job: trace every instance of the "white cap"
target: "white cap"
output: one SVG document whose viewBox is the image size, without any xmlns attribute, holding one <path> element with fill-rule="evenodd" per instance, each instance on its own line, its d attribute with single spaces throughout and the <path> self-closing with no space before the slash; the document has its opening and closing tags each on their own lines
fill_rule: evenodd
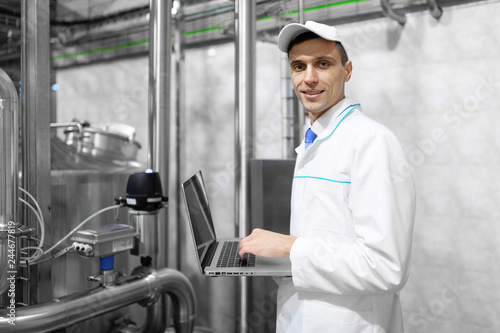
<svg viewBox="0 0 500 333">
<path fill-rule="evenodd" d="M 303 33 L 308 32 L 312 32 L 316 34 L 320 37 L 327 40 L 331 41 L 335 41 L 341 43 L 340 35 L 336 28 L 331 26 L 319 23 L 312 21 L 307 21 L 305 24 L 291 23 L 285 26 L 281 31 L 278 37 L 278 46 L 281 51 L 287 53 L 289 44 L 298 36 Z"/>
</svg>

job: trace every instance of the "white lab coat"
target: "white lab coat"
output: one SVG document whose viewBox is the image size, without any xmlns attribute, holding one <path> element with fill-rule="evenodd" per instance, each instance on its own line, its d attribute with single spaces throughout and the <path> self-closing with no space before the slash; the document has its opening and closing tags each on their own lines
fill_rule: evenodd
<svg viewBox="0 0 500 333">
<path fill-rule="evenodd" d="M 296 333 L 303 332 L 374 333 L 378 332 L 403 333 L 402 315 L 398 293 L 408 279 L 415 208 L 415 191 L 412 177 L 408 172 L 408 166 L 399 142 L 390 130 L 365 116 L 356 108 L 349 113 L 351 102 L 345 98 L 313 123 L 312 129 L 318 136 L 313 144 L 305 151 L 303 142 L 297 149 L 297 158 L 292 189 L 290 234 L 298 237 L 291 250 L 292 277 L 281 280 L 278 296 L 277 332 Z"/>
</svg>

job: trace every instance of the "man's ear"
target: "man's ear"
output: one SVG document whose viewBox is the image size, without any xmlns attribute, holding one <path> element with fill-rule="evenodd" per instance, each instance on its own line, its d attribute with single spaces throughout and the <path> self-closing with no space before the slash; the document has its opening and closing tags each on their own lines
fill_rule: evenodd
<svg viewBox="0 0 500 333">
<path fill-rule="evenodd" d="M 346 74 L 344 82 L 348 82 L 350 80 L 352 73 L 352 62 L 349 60 L 348 60 L 345 65 Z"/>
</svg>

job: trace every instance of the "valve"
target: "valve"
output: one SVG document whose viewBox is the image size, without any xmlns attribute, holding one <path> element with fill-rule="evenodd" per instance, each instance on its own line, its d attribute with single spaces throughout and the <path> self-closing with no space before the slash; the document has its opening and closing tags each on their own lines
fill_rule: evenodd
<svg viewBox="0 0 500 333">
<path fill-rule="evenodd" d="M 148 168 L 145 172 L 137 173 L 130 175 L 127 184 L 127 195 L 115 198 L 115 203 L 126 206 L 138 211 L 153 211 L 164 207 L 168 199 L 162 195 L 162 188 L 159 174 Z"/>
<path fill-rule="evenodd" d="M 114 271 L 114 255 L 108 256 L 100 256 L 100 269 L 102 274 L 90 276 L 88 278 L 89 281 L 94 282 L 99 282 L 101 286 L 108 287 L 116 285 L 116 281 L 118 277 L 118 273 Z"/>
</svg>

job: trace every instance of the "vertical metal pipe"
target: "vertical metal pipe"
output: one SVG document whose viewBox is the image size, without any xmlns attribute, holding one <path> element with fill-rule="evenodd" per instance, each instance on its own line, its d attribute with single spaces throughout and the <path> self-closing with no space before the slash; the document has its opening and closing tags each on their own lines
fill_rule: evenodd
<svg viewBox="0 0 500 333">
<path fill-rule="evenodd" d="M 305 118 L 305 112 L 303 107 L 299 102 L 297 97 L 294 92 L 293 86 L 291 82 L 289 64 L 287 55 L 283 53 L 281 55 L 281 98 L 282 120 L 282 156 L 288 159 L 292 159 L 296 157 L 295 149 L 300 143 L 303 137 L 303 130 Z M 305 22 L 304 7 L 304 0 L 298 0 L 298 9 L 299 23 L 303 24 Z"/>
<path fill-rule="evenodd" d="M 294 121 L 294 148 L 298 146 L 301 142 L 304 135 L 304 126 L 306 117 L 306 113 L 304 107 L 299 101 L 297 96 L 293 93 L 294 98 L 293 99 Z M 305 15 L 304 0 L 299 0 L 299 23 L 304 24 L 305 22 Z M 291 157 L 295 158 L 295 149 Z M 290 81 L 290 83 L 293 91 L 293 86 Z"/>
<path fill-rule="evenodd" d="M 182 270 L 182 265 L 188 261 L 184 250 L 186 245 L 186 224 L 182 223 L 182 201 L 180 187 L 181 182 L 184 175 L 181 175 L 181 171 L 185 165 L 184 150 L 185 144 L 183 140 L 185 131 L 185 90 L 184 88 L 185 72 L 184 61 L 185 63 L 184 41 L 181 33 L 183 29 L 184 13 L 184 6 L 182 1 L 178 1 L 179 6 L 175 21 L 175 28 L 174 39 L 176 59 L 175 64 L 176 73 L 175 76 L 176 108 L 175 112 L 176 126 L 176 141 L 174 145 L 176 147 L 175 176 L 176 211 L 177 233 L 176 237 L 177 243 L 175 248 L 176 260 L 176 268 Z"/>
<path fill-rule="evenodd" d="M 21 57 L 21 121 L 20 125 L 21 135 L 21 163 L 22 175 L 21 186 L 37 199 L 46 223 L 46 227 L 50 229 L 51 184 L 50 161 L 50 45 L 49 41 L 50 27 L 50 0 L 21 0 L 21 24 L 22 34 Z M 52 294 L 50 278 L 50 267 L 41 265 L 40 267 L 34 266 L 29 269 L 28 275 L 31 291 L 25 289 L 23 302 L 27 304 L 36 303 L 40 300 L 51 298 Z M 28 209 L 24 211 L 22 224 L 31 227 L 37 227 L 37 221 L 29 219 Z M 53 241 L 47 238 L 47 242 Z"/>
<path fill-rule="evenodd" d="M 149 70 L 148 93 L 148 132 L 147 155 L 147 167 L 150 169 L 154 169 L 155 165 L 155 137 L 157 124 L 156 103 L 156 97 L 157 93 L 156 89 L 156 82 L 157 78 L 156 69 L 157 65 L 155 62 L 157 58 L 155 47 L 155 36 L 158 34 L 156 9 L 157 1 L 153 0 L 150 0 L 149 27 Z"/>
<path fill-rule="evenodd" d="M 235 7 L 236 51 L 236 100 L 235 129 L 235 152 L 236 164 L 239 168 L 235 178 L 235 205 L 236 221 L 239 237 L 245 237 L 248 233 L 250 207 L 249 188 L 249 161 L 255 156 L 254 133 L 255 85 L 255 58 L 256 28 L 255 1 L 238 0 Z M 240 280 L 240 332 L 247 332 L 247 323 L 248 281 L 243 276 Z"/>
<path fill-rule="evenodd" d="M 159 243 L 156 237 L 158 233 L 158 211 L 141 211 L 129 210 L 129 224 L 134 227 L 136 231 L 140 233 L 140 235 L 134 239 L 135 247 L 130 251 L 132 255 L 149 256 L 152 258 L 152 267 L 157 267 L 157 262 Z"/>
<path fill-rule="evenodd" d="M 168 170 L 170 115 L 170 107 L 169 103 L 170 91 L 170 74 L 171 46 L 172 42 L 170 37 L 172 32 L 171 23 L 171 14 L 172 0 L 150 0 L 149 47 L 149 120 L 148 167 L 158 171 L 162 177 L 162 170 Z M 165 184 L 166 179 L 161 177 L 163 183 Z"/>
<path fill-rule="evenodd" d="M 151 0 L 150 5 L 150 32 L 149 41 L 150 45 L 149 60 L 149 125 L 148 168 L 152 169 L 158 172 L 162 182 L 163 192 L 168 196 L 169 182 L 169 165 L 168 163 L 170 139 L 170 107 L 169 102 L 170 90 L 171 32 L 171 17 L 170 13 L 172 4 L 172 0 Z M 159 267 L 166 267 L 166 250 L 167 246 L 166 241 L 167 237 L 165 224 L 167 223 L 166 218 L 161 216 L 166 214 L 160 213 L 159 237 L 161 237 L 161 245 L 158 262 Z"/>
<path fill-rule="evenodd" d="M 302 0 L 298 0 L 299 13 L 299 23 L 304 24 L 305 20 L 304 15 L 304 1 Z"/>
<path fill-rule="evenodd" d="M 170 92 L 171 30 L 171 16 L 172 0 L 150 0 L 149 47 L 149 106 L 148 117 L 149 121 L 148 144 L 148 168 L 158 171 L 162 184 L 163 193 L 168 197 L 169 189 L 169 166 L 168 161 L 170 149 Z M 162 268 L 167 266 L 168 233 L 168 214 L 165 208 L 159 211 L 158 222 L 158 232 L 157 236 L 158 250 L 155 268 Z M 166 309 L 164 295 L 160 301 L 162 306 L 155 308 L 154 327 L 166 327 Z"/>
<path fill-rule="evenodd" d="M 295 116 L 295 100 L 296 98 L 293 87 L 291 83 L 288 56 L 281 52 L 280 66 L 281 74 L 281 96 L 282 122 L 282 154 L 283 158 L 293 158 L 295 155 L 295 147 L 297 146 L 295 143 L 295 123 L 299 121 Z"/>
<path fill-rule="evenodd" d="M 15 245 L 14 249 L 15 259 L 19 258 L 19 243 L 17 237 L 9 236 L 9 230 L 13 230 L 14 223 L 18 221 L 17 211 L 18 179 L 18 110 L 19 105 L 17 93 L 13 83 L 5 72 L 0 67 L 0 155 L 2 160 L 0 164 L 0 296 L 8 289 L 10 284 L 8 280 L 9 272 L 17 271 L 17 266 L 18 260 L 12 261 L 12 248 L 8 245 Z M 0 303 L 0 307 L 8 305 Z"/>
<path fill-rule="evenodd" d="M 301 142 L 304 135 L 304 126 L 306 117 L 305 114 L 305 110 L 303 106 L 299 101 L 297 96 L 293 93 L 294 96 L 293 101 L 294 125 L 294 148 L 298 146 Z M 305 15 L 304 0 L 299 0 L 299 23 L 304 24 L 305 22 Z M 295 149 L 291 157 L 295 158 Z"/>
</svg>

